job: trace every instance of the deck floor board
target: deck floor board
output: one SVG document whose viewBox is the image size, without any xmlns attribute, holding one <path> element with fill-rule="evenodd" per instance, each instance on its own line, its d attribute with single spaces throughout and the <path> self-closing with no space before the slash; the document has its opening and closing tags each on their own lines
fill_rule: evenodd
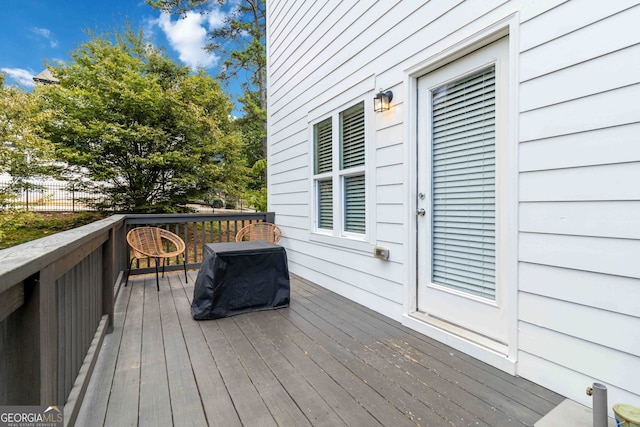
<svg viewBox="0 0 640 427">
<path fill-rule="evenodd" d="M 271 414 L 277 425 L 311 425 L 303 413 L 275 375 L 250 342 L 235 321 L 221 322 L 221 328 L 247 374 L 252 380 L 253 385 Z"/>
<path fill-rule="evenodd" d="M 335 378 L 328 374 L 328 369 L 325 365 L 330 363 L 330 361 L 321 364 L 317 362 L 317 356 L 314 350 L 304 342 L 304 336 L 298 328 L 292 327 L 281 321 L 281 317 L 278 313 L 268 311 L 259 314 L 263 321 L 257 318 L 256 323 L 264 333 L 272 333 L 281 342 L 290 344 L 280 345 L 281 354 L 291 362 L 297 369 L 298 373 L 313 387 L 316 392 L 335 412 L 345 425 L 360 425 L 375 426 L 380 424 L 370 413 L 367 408 L 365 408 L 347 392 L 349 386 L 344 384 L 349 378 Z"/>
<path fill-rule="evenodd" d="M 391 402 L 409 420 L 415 420 L 415 422 L 426 421 L 432 425 L 447 423 L 454 416 L 460 421 L 465 419 L 458 414 L 454 415 L 446 411 L 451 408 L 451 404 L 421 384 L 406 375 L 402 370 L 390 369 L 387 365 L 393 361 L 375 352 L 370 345 L 354 341 L 353 337 L 338 328 L 320 316 L 310 311 L 301 304 L 292 309 L 291 317 L 299 316 L 298 326 L 305 329 L 304 320 L 311 322 L 314 326 L 329 333 L 328 337 L 316 336 L 316 340 L 341 361 L 344 366 L 351 371 L 383 397 L 387 402 Z M 381 408 L 389 414 L 396 414 L 387 407 Z M 437 401 L 440 405 L 434 404 Z"/>
<path fill-rule="evenodd" d="M 151 427 L 161 425 L 172 418 L 168 378 L 166 372 L 166 362 L 165 353 L 157 350 L 164 348 L 164 341 L 162 328 L 158 293 L 147 292 L 145 285 L 141 359 L 139 413 L 138 425 L 142 427 Z"/>
<path fill-rule="evenodd" d="M 318 397 L 317 393 L 313 387 L 304 377 L 300 375 L 297 367 L 284 356 L 278 348 L 289 342 L 270 334 L 265 334 L 257 326 L 257 316 L 240 316 L 234 320 L 242 329 L 256 350 L 272 372 L 279 380 L 289 395 L 294 397 L 297 405 L 310 423 L 315 426 L 328 426 L 341 425 L 341 420 L 332 408 L 323 399 Z"/>
<path fill-rule="evenodd" d="M 91 379 L 90 386 L 87 390 L 76 423 L 79 426 L 85 425 L 90 426 L 97 426 L 105 424 L 105 417 L 109 402 L 110 392 L 113 382 L 113 376 L 118 358 L 118 354 L 120 347 L 127 307 L 129 302 L 130 288 L 123 288 L 117 300 L 114 305 L 114 321 L 113 332 L 105 336 L 102 348 L 94 369 L 94 374 Z"/>
<path fill-rule="evenodd" d="M 206 417 L 202 407 L 200 395 L 192 365 L 192 357 L 187 348 L 186 337 L 188 333 L 182 326 L 179 320 L 178 311 L 173 296 L 173 288 L 167 289 L 167 284 L 163 292 L 159 292 L 161 318 L 164 341 L 164 350 L 166 359 L 168 380 L 171 399 L 171 405 L 173 425 L 180 426 L 203 426 L 207 424 Z M 177 274 L 168 276 L 169 280 L 179 280 Z"/>
<path fill-rule="evenodd" d="M 367 329 L 369 334 L 400 351 L 396 352 L 404 357 L 418 359 L 425 368 L 449 372 L 445 379 L 458 384 L 471 384 L 471 389 L 479 384 L 491 391 L 486 397 L 488 403 L 508 406 L 511 400 L 517 402 L 516 406 L 506 410 L 527 411 L 526 416 L 536 418 L 536 414 L 544 413 L 548 410 L 549 404 L 557 405 L 559 395 L 524 379 L 512 376 L 434 340 L 428 339 L 377 313 L 355 304 L 341 296 L 323 289 L 319 289 L 316 296 L 323 301 L 321 305 L 328 308 L 332 317 L 342 317 L 344 321 L 351 322 L 358 327 Z M 317 286 L 299 278 L 300 288 L 317 289 Z"/>
<path fill-rule="evenodd" d="M 476 378 L 476 371 L 472 377 L 459 370 L 456 358 L 449 353 L 439 352 L 436 357 L 427 353 L 429 350 L 423 341 L 409 339 L 388 324 L 359 311 L 353 312 L 352 305 L 340 300 L 327 301 L 323 299 L 318 307 L 325 310 L 324 317 L 339 325 L 354 340 L 370 350 L 369 357 L 363 360 L 382 372 L 394 372 L 385 365 L 390 364 L 397 366 L 400 376 L 396 378 L 398 384 L 410 388 L 410 392 L 415 395 L 424 394 L 424 400 L 427 404 L 437 402 L 433 409 L 445 418 L 452 418 L 455 424 L 467 419 L 473 414 L 489 425 L 506 425 L 513 422 L 512 416 L 532 423 L 539 418 L 528 409 L 492 387 L 495 378 L 491 378 L 487 383 L 481 382 Z M 442 407 L 445 411 L 438 411 L 438 407 Z M 371 356 L 373 352 L 378 358 Z"/>
<path fill-rule="evenodd" d="M 191 318 L 190 307 L 197 271 L 190 271 L 188 284 L 180 272 L 167 274 L 160 282 L 160 292 L 156 292 L 155 275 L 131 277 L 127 288 L 122 288 L 115 305 L 114 332 L 106 337 L 76 425 L 87 426 L 155 425 L 236 426 L 244 425 L 347 426 L 475 425 L 530 426 L 562 401 L 563 397 L 520 378 L 514 377 L 408 329 L 396 322 L 292 274 L 292 300 L 290 308 L 246 314 L 212 321 L 196 321 Z"/>
<path fill-rule="evenodd" d="M 138 424 L 138 411 L 140 380 L 140 374 L 143 314 L 143 307 L 142 300 L 144 296 L 143 288 L 139 287 L 129 289 L 123 296 L 131 296 L 125 316 L 120 347 L 113 377 L 107 410 L 105 424 L 109 425 L 134 426 Z"/>
<path fill-rule="evenodd" d="M 203 339 L 204 333 L 200 323 L 192 321 L 190 310 L 191 298 L 193 294 L 193 279 L 183 287 L 181 283 L 183 276 L 179 276 L 172 284 L 171 289 L 189 353 L 198 388 L 200 392 L 200 398 L 209 426 L 216 426 L 233 427 L 242 425 L 236 409 L 219 370 L 210 345 L 210 341 Z"/>
<path fill-rule="evenodd" d="M 398 335 L 391 332 L 392 336 L 404 336 L 410 343 L 422 342 L 418 346 L 425 354 L 440 360 L 446 360 L 439 355 L 451 354 L 455 356 L 455 363 L 452 368 L 459 371 L 468 373 L 472 372 L 474 376 L 482 376 L 487 375 L 492 381 L 501 380 L 498 389 L 511 386 L 510 392 L 514 389 L 518 389 L 530 397 L 534 397 L 534 401 L 528 402 L 534 406 L 534 402 L 541 404 L 538 412 L 544 411 L 550 404 L 557 405 L 559 398 L 558 394 L 523 378 L 515 377 L 505 372 L 501 371 L 466 354 L 457 351 L 444 344 L 434 340 L 425 339 L 419 332 L 403 327 L 396 322 L 378 313 L 356 304 L 343 297 L 316 285 L 302 278 L 298 278 L 300 288 L 304 289 L 305 283 L 309 285 L 319 297 L 323 299 L 329 304 L 346 303 L 349 310 L 359 316 L 363 313 L 367 316 L 375 318 L 391 327 L 390 331 L 395 331 Z"/>
</svg>

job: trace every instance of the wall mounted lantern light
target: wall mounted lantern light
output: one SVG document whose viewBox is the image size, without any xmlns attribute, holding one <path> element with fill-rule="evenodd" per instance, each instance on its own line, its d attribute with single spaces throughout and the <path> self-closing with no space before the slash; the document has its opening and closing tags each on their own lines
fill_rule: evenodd
<svg viewBox="0 0 640 427">
<path fill-rule="evenodd" d="M 379 93 L 374 97 L 374 112 L 381 112 L 386 111 L 390 109 L 390 103 L 393 98 L 393 94 L 392 91 L 387 91 L 383 93 L 382 88 Z"/>
</svg>

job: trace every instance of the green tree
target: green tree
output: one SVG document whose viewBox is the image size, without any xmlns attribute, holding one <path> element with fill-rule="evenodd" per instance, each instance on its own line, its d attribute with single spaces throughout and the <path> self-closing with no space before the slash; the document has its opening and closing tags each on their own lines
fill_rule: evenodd
<svg viewBox="0 0 640 427">
<path fill-rule="evenodd" d="M 201 72 L 190 74 L 189 69 L 173 62 L 160 50 L 145 41 L 141 34 L 128 29 L 122 33 L 111 36 L 95 37 L 72 52 L 72 61 L 67 64 L 60 63 L 50 68 L 61 84 L 38 87 L 38 92 L 44 111 L 48 112 L 45 129 L 48 136 L 58 147 L 58 153 L 64 161 L 89 178 L 94 191 L 104 194 L 109 198 L 104 206 L 124 211 L 149 212 L 174 212 L 188 202 L 218 191 L 237 195 L 242 191 L 245 169 L 240 160 L 241 139 L 230 119 L 232 105 L 216 80 Z"/>
<path fill-rule="evenodd" d="M 233 79 L 238 79 L 240 75 L 249 77 L 243 84 L 244 94 L 238 99 L 243 105 L 244 117 L 239 123 L 245 145 L 245 156 L 249 165 L 254 165 L 257 160 L 267 158 L 267 130 L 266 54 L 265 46 L 266 30 L 266 15 L 265 0 L 238 0 L 226 16 L 222 26 L 213 30 L 209 35 L 210 41 L 206 48 L 211 52 L 216 52 L 224 57 L 220 77 L 225 83 Z M 169 13 L 183 15 L 190 10 L 206 13 L 212 2 L 221 6 L 228 4 L 228 0 L 147 0 L 148 4 Z M 256 157 L 256 146 L 260 148 L 260 155 Z M 266 168 L 264 181 L 266 186 Z"/>
<path fill-rule="evenodd" d="M 39 110 L 34 96 L 30 93 L 22 90 L 15 86 L 4 86 L 5 74 L 0 74 L 0 173 L 5 173 L 11 176 L 11 186 L 7 189 L 0 190 L 0 205 L 6 205 L 10 200 L 13 189 L 17 191 L 31 185 L 29 179 L 55 175 L 57 169 L 54 163 L 54 152 L 52 144 L 47 140 L 41 137 L 41 129 L 39 125 L 42 114 Z"/>
</svg>

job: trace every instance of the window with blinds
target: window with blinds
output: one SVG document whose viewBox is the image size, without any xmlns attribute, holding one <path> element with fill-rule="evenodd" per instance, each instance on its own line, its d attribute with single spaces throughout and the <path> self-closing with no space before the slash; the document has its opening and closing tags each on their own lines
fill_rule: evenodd
<svg viewBox="0 0 640 427">
<path fill-rule="evenodd" d="M 319 174 L 332 171 L 332 122 L 331 118 L 328 118 L 319 123 L 314 126 L 315 165 L 315 174 Z"/>
<path fill-rule="evenodd" d="M 314 175 L 321 175 L 316 178 L 316 222 L 317 228 L 331 230 L 333 229 L 333 187 L 331 175 L 326 176 L 331 173 L 333 168 L 332 164 L 333 160 L 332 119 L 328 118 L 314 125 Z"/>
<path fill-rule="evenodd" d="M 333 230 L 333 188 L 331 179 L 318 181 L 318 228 Z"/>
<path fill-rule="evenodd" d="M 360 103 L 340 113 L 340 138 L 341 142 L 340 157 L 340 170 L 351 172 L 354 168 L 360 171 L 365 164 L 365 126 L 364 103 Z M 347 176 L 343 177 L 344 207 L 344 231 L 353 233 L 364 234 L 366 230 L 365 189 L 365 177 L 363 173 L 354 176 Z"/>
<path fill-rule="evenodd" d="M 316 230 L 331 231 L 331 235 L 338 237 L 358 237 L 350 234 L 366 235 L 365 153 L 366 149 L 365 142 L 366 131 L 364 102 L 360 102 L 313 125 L 314 158 L 313 165 L 313 178 L 316 204 L 315 221 Z"/>
<path fill-rule="evenodd" d="M 495 299 L 495 101 L 495 66 L 492 66 L 432 90 L 432 255 L 432 282 L 489 299 Z"/>
<path fill-rule="evenodd" d="M 354 233 L 365 234 L 366 229 L 365 216 L 365 178 L 363 174 L 356 176 L 349 176 L 344 178 L 344 203 L 345 207 L 344 220 L 344 227 L 345 231 Z"/>
<path fill-rule="evenodd" d="M 361 103 L 345 111 L 340 114 L 341 138 L 341 169 L 345 169 L 358 166 L 365 165 L 365 130 L 364 105 Z"/>
</svg>

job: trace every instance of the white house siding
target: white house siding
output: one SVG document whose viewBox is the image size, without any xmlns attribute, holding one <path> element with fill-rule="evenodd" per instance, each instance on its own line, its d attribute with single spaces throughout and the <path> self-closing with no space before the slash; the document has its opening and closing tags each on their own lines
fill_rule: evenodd
<svg viewBox="0 0 640 427">
<path fill-rule="evenodd" d="M 519 334 L 518 373 L 586 404 L 591 400 L 581 392 L 579 386 L 595 381 L 607 384 L 610 403 L 631 402 L 640 406 L 640 184 L 640 29 L 640 6 L 637 1 L 569 1 L 521 23 L 520 31 L 520 167 L 519 306 Z"/>
<path fill-rule="evenodd" d="M 395 122 L 381 124 L 372 122 L 377 119 L 372 110 L 372 99 L 376 89 L 375 72 L 385 62 L 369 43 L 381 33 L 378 29 L 351 25 L 355 22 L 375 21 L 389 10 L 391 5 L 379 2 L 368 8 L 357 2 L 325 2 L 274 1 L 268 3 L 269 133 L 269 207 L 276 212 L 278 224 L 282 229 L 292 271 L 398 320 L 402 315 L 405 290 L 403 283 L 404 197 L 403 172 L 404 152 L 400 112 L 394 115 Z M 367 140 L 367 180 L 369 192 L 367 242 L 353 247 L 336 246 L 314 240 L 310 232 L 313 220 L 311 186 L 311 160 L 310 122 L 329 112 L 337 112 L 360 100 L 366 100 L 365 113 L 369 122 Z M 373 248 L 377 245 L 389 248 L 390 260 L 384 261 L 373 258 Z"/>
<path fill-rule="evenodd" d="M 509 37 L 517 43 L 514 72 L 517 77 L 514 123 L 517 151 L 518 200 L 515 207 L 518 233 L 511 237 L 518 252 L 514 278 L 517 291 L 516 341 L 517 373 L 589 406 L 590 402 L 583 389 L 596 380 L 609 386 L 609 403 L 624 401 L 640 406 L 640 147 L 640 6 L 638 1 L 561 0 L 551 1 L 386 1 L 382 2 L 273 0 L 268 2 L 269 168 L 269 205 L 282 229 L 292 271 L 399 321 L 407 308 L 407 295 L 416 290 L 406 270 L 416 266 L 412 263 L 414 186 L 408 179 L 406 159 L 411 151 L 406 121 L 411 121 L 407 70 L 424 63 L 503 20 L 517 21 Z M 380 88 L 393 90 L 392 112 L 374 115 L 371 104 L 364 105 L 369 125 L 367 163 L 369 232 L 367 245 L 341 246 L 317 239 L 311 234 L 313 218 L 311 188 L 311 123 L 328 113 L 343 109 L 360 99 L 369 100 Z M 371 252 L 376 245 L 391 249 L 389 261 L 374 259 Z"/>
</svg>

